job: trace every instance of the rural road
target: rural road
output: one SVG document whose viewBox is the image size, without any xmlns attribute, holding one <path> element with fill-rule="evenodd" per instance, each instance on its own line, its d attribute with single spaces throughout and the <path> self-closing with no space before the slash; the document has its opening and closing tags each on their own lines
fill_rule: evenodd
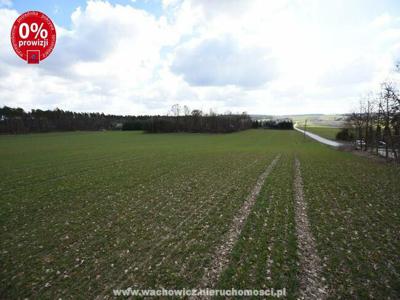
<svg viewBox="0 0 400 300">
<path fill-rule="evenodd" d="M 334 147 L 338 147 L 345 146 L 346 144 L 330 140 L 322 137 L 313 133 L 297 128 L 297 124 L 295 124 L 294 127 L 294 129 L 304 134 L 304 133 L 311 138 L 321 143 Z M 385 157 L 386 153 L 385 149 L 382 148 L 378 150 L 378 155 L 382 157 Z M 388 157 L 389 155 L 389 158 L 393 159 L 396 157 L 395 156 L 392 150 L 389 150 Z"/>
<path fill-rule="evenodd" d="M 343 146 L 344 144 L 339 142 L 333 141 L 322 137 L 313 133 L 297 128 L 297 124 L 295 124 L 294 127 L 294 129 L 302 133 L 315 140 L 319 142 L 330 146 L 337 147 Z"/>
</svg>

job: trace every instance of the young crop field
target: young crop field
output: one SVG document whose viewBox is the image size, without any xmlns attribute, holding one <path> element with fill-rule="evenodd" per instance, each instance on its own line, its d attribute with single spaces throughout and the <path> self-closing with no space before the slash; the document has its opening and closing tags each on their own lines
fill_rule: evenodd
<svg viewBox="0 0 400 300">
<path fill-rule="evenodd" d="M 400 292 L 400 168 L 329 148 L 307 139 L 297 132 L 259 129 L 229 134 L 146 134 L 140 132 L 85 132 L 0 136 L 0 224 L 1 228 L 0 251 L 0 299 L 24 298 L 61 299 L 113 298 L 113 289 L 140 288 L 163 288 L 176 289 L 205 287 L 223 289 L 286 289 L 288 299 L 312 295 L 316 292 L 327 298 L 399 298 Z M 314 271 L 319 279 L 312 278 L 308 271 Z"/>
</svg>

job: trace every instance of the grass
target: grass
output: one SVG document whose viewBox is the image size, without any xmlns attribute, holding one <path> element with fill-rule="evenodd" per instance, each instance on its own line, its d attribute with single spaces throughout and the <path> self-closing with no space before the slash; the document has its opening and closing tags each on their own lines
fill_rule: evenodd
<svg viewBox="0 0 400 300">
<path fill-rule="evenodd" d="M 201 278 L 224 234 L 228 231 L 231 221 L 255 183 L 259 175 L 279 152 L 283 156 L 267 180 L 232 252 L 230 264 L 221 277 L 218 287 L 275 288 L 286 287 L 292 299 L 298 296 L 298 263 L 293 206 L 293 160 L 296 154 L 301 161 L 306 200 L 309 204 L 309 215 L 319 254 L 324 262 L 324 273 L 332 298 L 374 298 L 397 297 L 400 293 L 400 242 L 398 236 L 400 226 L 399 167 L 382 164 L 334 150 L 309 140 L 303 141 L 301 134 L 293 131 L 251 130 L 245 132 L 222 135 L 196 134 L 143 134 L 139 132 L 90 132 L 0 136 L 0 225 L 2 230 L 0 242 L 0 298 L 89 298 L 112 295 L 112 288 L 141 287 L 194 288 Z"/>
</svg>

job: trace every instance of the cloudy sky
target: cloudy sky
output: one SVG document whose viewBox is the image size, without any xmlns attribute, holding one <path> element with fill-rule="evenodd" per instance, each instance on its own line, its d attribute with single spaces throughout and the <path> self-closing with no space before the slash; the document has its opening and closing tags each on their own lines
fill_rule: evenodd
<svg viewBox="0 0 400 300">
<path fill-rule="evenodd" d="M 77 111 L 93 111 L 122 114 L 167 113 L 170 106 L 176 103 L 207 111 L 211 108 L 220 113 L 228 111 L 261 114 L 344 113 L 354 108 L 361 95 L 378 88 L 380 82 L 393 76 L 393 62 L 400 58 L 400 0 L 394 0 L 253 0 L 172 0 L 68 1 L 0 0 L 0 106 L 49 109 L 58 108 Z M 39 10 L 48 15 L 56 25 L 58 34 L 56 47 L 51 56 L 37 65 L 28 65 L 15 54 L 10 43 L 10 28 L 20 14 L 29 10 Z"/>
</svg>

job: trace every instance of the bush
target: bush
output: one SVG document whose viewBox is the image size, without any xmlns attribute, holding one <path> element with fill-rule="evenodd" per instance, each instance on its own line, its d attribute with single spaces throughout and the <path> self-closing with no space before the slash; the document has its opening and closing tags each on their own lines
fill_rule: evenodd
<svg viewBox="0 0 400 300">
<path fill-rule="evenodd" d="M 349 141 L 354 140 L 354 134 L 347 128 L 342 128 L 336 135 L 336 140 Z"/>
</svg>

